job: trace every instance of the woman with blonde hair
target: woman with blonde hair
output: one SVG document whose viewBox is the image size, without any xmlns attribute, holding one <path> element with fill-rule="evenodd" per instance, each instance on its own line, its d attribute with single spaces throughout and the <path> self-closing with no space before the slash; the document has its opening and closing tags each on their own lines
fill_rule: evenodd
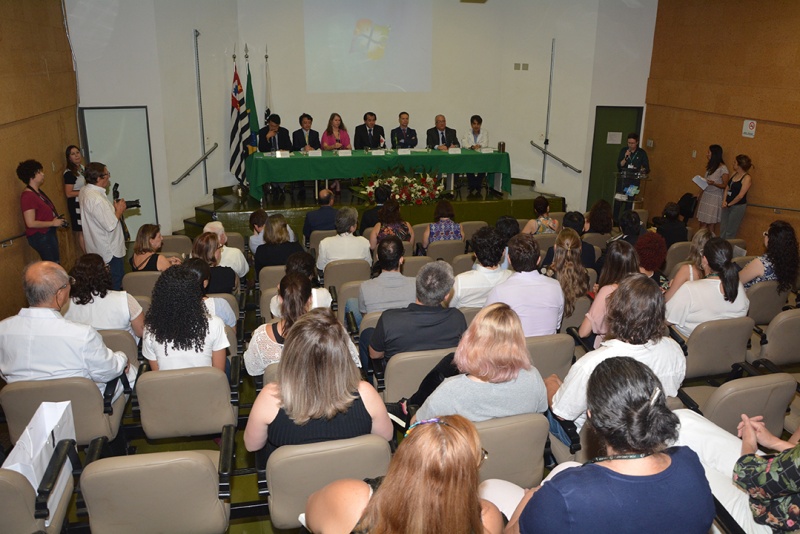
<svg viewBox="0 0 800 534">
<path fill-rule="evenodd" d="M 163 238 L 160 232 L 160 225 L 154 224 L 144 224 L 139 228 L 134 245 L 134 250 L 133 255 L 129 258 L 129 262 L 133 271 L 164 271 L 172 266 L 181 264 L 181 260 L 176 257 L 167 257 L 158 253 L 162 246 Z"/>
<path fill-rule="evenodd" d="M 303 248 L 299 243 L 290 241 L 289 229 L 285 217 L 281 214 L 274 214 L 269 216 L 266 224 L 264 227 L 264 244 L 259 246 L 255 252 L 255 272 L 259 273 L 262 268 L 268 266 L 276 266 L 285 265 L 289 257 L 293 254 L 299 252 L 303 252 Z"/>
<path fill-rule="evenodd" d="M 553 247 L 553 261 L 545 270 L 545 274 L 558 280 L 564 294 L 564 303 L 563 318 L 571 317 L 575 307 L 575 301 L 580 297 L 586 295 L 589 289 L 589 275 L 581 260 L 582 242 L 577 232 L 570 228 L 563 228 L 559 234 Z"/>
<path fill-rule="evenodd" d="M 672 297 L 683 284 L 688 281 L 701 280 L 704 276 L 704 271 L 702 265 L 703 252 L 706 244 L 712 236 L 711 231 L 706 228 L 701 228 L 694 236 L 691 242 L 690 251 L 686 261 L 689 262 L 681 266 L 669 284 L 669 288 L 665 294 L 665 300 L 669 301 Z M 672 273 L 666 273 L 668 276 Z"/>
<path fill-rule="evenodd" d="M 466 534 L 499 533 L 503 530 L 503 518 L 496 506 L 480 498 L 478 492 L 479 468 L 488 453 L 481 448 L 477 430 L 469 421 L 457 414 L 420 421 L 410 428 L 393 457 L 386 476 L 364 481 L 348 479 L 334 482 L 310 496 L 306 509 L 306 522 L 309 529 L 316 534 L 339 533 L 371 533 L 398 534 L 422 532 L 433 534 Z"/>
<path fill-rule="evenodd" d="M 212 232 L 205 232 L 196 238 L 193 245 L 192 254 L 192 258 L 200 258 L 208 264 L 211 270 L 211 275 L 207 289 L 207 293 L 232 293 L 236 290 L 238 278 L 235 272 L 232 268 L 225 266 L 220 266 L 221 252 L 222 246 L 216 233 Z"/>
<path fill-rule="evenodd" d="M 358 367 L 352 358 L 348 346 L 349 336 L 330 309 L 314 309 L 301 316 L 288 331 L 282 353 L 277 382 L 266 384 L 254 402 L 244 434 L 244 442 L 248 451 L 256 451 L 266 446 L 267 456 L 280 446 L 350 438 L 372 433 L 389 440 L 393 435 L 392 425 L 380 396 L 370 384 L 362 380 Z"/>
</svg>

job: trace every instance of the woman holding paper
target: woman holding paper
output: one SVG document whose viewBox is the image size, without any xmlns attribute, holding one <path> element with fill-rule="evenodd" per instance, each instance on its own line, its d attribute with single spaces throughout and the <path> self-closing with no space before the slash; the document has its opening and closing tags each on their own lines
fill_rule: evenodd
<svg viewBox="0 0 800 534">
<path fill-rule="evenodd" d="M 729 172 L 723 160 L 723 151 L 720 145 L 710 145 L 707 154 L 708 163 L 706 169 L 705 179 L 707 186 L 701 194 L 697 215 L 700 228 L 708 228 L 716 235 L 717 225 L 721 219 L 723 196 L 729 177 Z"/>
</svg>

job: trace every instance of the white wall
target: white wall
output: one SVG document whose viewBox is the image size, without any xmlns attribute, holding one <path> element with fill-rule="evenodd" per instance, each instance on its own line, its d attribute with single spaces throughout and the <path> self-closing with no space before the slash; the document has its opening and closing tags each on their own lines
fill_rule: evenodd
<svg viewBox="0 0 800 534">
<path fill-rule="evenodd" d="M 315 116 L 315 127 L 322 130 L 331 111 L 339 112 L 350 129 L 358 125 L 364 112 L 372 109 L 387 130 L 395 126 L 398 111 L 405 110 L 411 114 L 411 124 L 422 136 L 438 112 L 447 115 L 448 125 L 463 133 L 471 113 L 481 114 L 493 144 L 503 139 L 511 156 L 513 177 L 537 180 L 537 189 L 564 195 L 571 209 L 583 209 L 587 190 L 595 105 L 644 105 L 657 0 L 521 0 L 478 4 L 438 0 L 433 3 L 434 48 L 432 89 L 429 93 L 305 94 L 303 3 L 270 0 L 140 0 L 66 0 L 69 25 L 77 62 L 81 106 L 148 105 L 158 208 L 165 233 L 182 227 L 182 219 L 193 216 L 194 206 L 211 200 L 202 190 L 202 175 L 199 167 L 178 187 L 169 184 L 200 155 L 192 30 L 199 29 L 204 119 L 207 148 L 217 141 L 221 145 L 208 161 L 209 189 L 236 183 L 227 171 L 232 50 L 235 43 L 242 82 L 246 83 L 243 47 L 248 43 L 259 121 L 263 118 L 265 86 L 264 46 L 268 44 L 272 110 L 282 115 L 284 125 L 292 131 L 301 112 Z M 551 39 L 555 37 L 557 47 L 550 132 L 550 150 L 585 171 L 579 175 L 550 160 L 545 184 L 541 184 L 542 155 L 528 144 L 532 139 L 541 145 L 545 130 Z M 513 63 L 529 63 L 529 71 L 513 71 Z"/>
</svg>

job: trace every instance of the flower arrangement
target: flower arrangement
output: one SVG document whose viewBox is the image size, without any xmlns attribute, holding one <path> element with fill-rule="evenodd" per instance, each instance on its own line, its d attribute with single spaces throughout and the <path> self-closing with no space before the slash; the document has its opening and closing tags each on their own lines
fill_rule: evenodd
<svg viewBox="0 0 800 534">
<path fill-rule="evenodd" d="M 365 184 L 360 192 L 370 200 L 374 201 L 374 194 L 376 189 L 383 186 L 389 187 L 391 191 L 390 198 L 397 200 L 400 205 L 421 205 L 435 202 L 441 198 L 444 192 L 444 184 L 437 182 L 434 175 L 423 173 L 416 175 L 406 175 L 402 173 L 389 173 L 391 174 L 368 177 L 364 180 Z"/>
</svg>

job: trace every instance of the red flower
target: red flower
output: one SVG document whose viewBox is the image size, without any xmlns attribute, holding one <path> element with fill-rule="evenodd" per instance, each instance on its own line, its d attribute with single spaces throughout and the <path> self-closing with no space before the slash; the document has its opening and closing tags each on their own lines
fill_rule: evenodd
<svg viewBox="0 0 800 534">
<path fill-rule="evenodd" d="M 417 199 L 415 203 L 418 205 L 421 205 L 422 204 L 422 200 L 421 199 Z"/>
</svg>

